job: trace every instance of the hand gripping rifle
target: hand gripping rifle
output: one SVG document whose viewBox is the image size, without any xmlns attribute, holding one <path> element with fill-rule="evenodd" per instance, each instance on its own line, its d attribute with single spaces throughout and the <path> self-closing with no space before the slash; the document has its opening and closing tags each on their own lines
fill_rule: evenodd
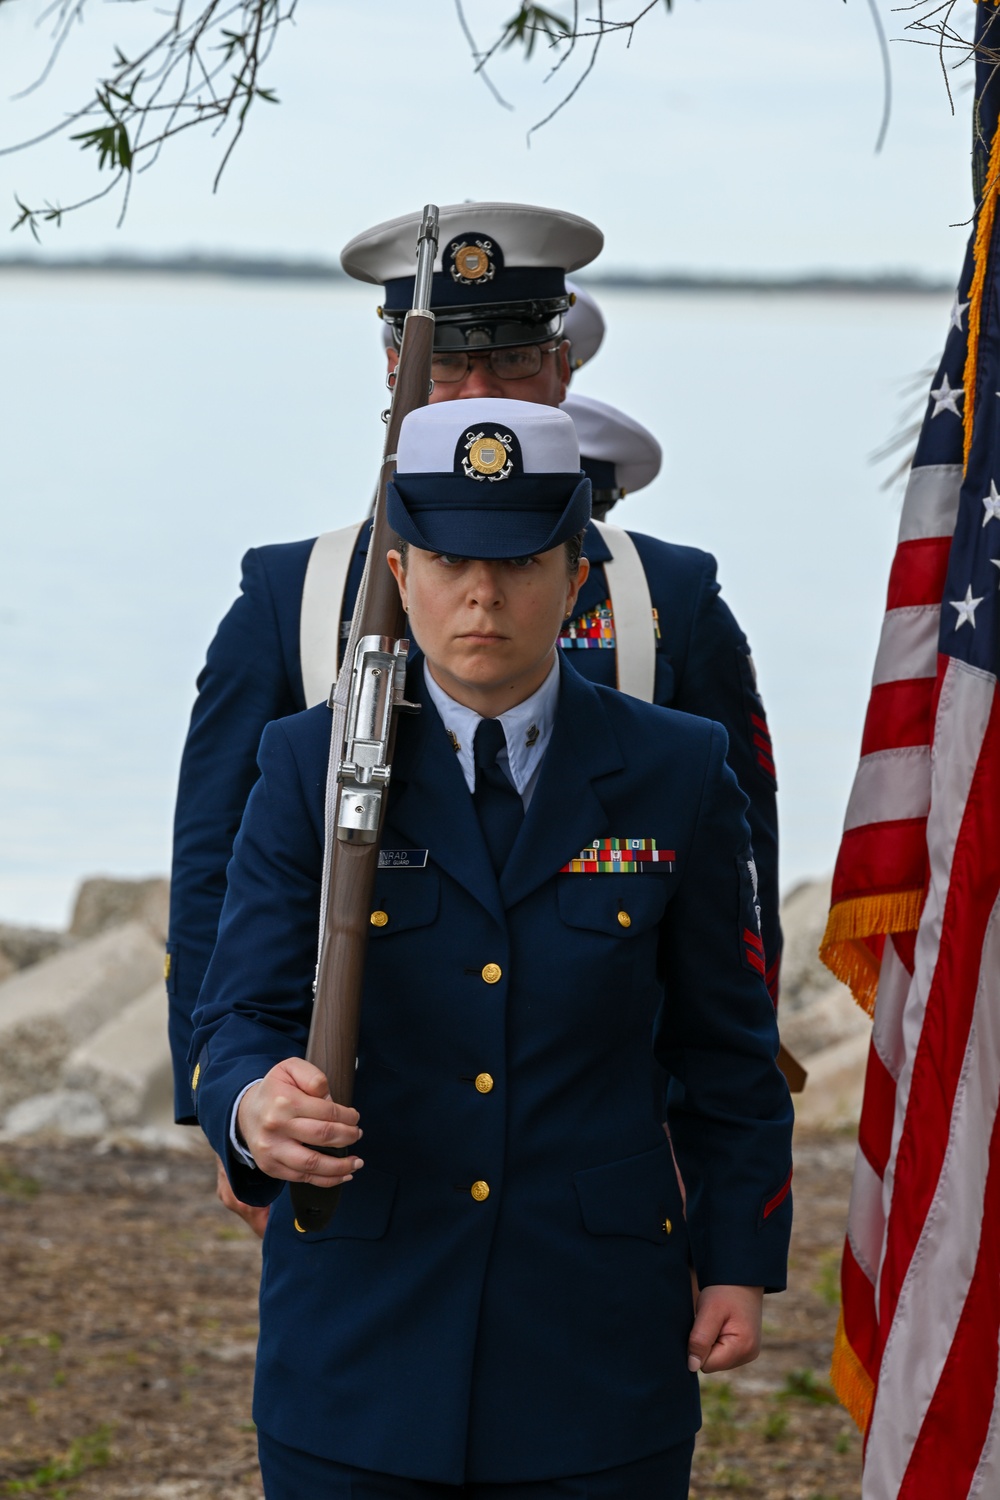
<svg viewBox="0 0 1000 1500">
<path fill-rule="evenodd" d="M 395 737 L 397 710 L 419 707 L 405 703 L 403 694 L 409 641 L 403 636 L 405 621 L 396 585 L 384 558 L 393 540 L 386 521 L 386 488 L 394 470 L 399 431 L 404 416 L 428 402 L 435 316 L 429 310 L 438 236 L 438 208 L 430 204 L 424 209 L 417 247 L 417 267 L 412 310 L 407 313 L 392 394 L 369 549 L 343 659 L 344 665 L 331 694 L 332 726 L 326 790 L 325 839 L 319 946 L 314 1007 L 306 1057 L 327 1076 L 331 1096 L 338 1104 L 352 1104 L 365 958 L 370 926 L 370 910 Z M 342 1188 L 293 1183 L 290 1188 L 297 1228 L 304 1232 L 324 1228 L 335 1210 Z M 345 1156 L 352 1148 L 323 1148 L 332 1155 Z"/>
</svg>

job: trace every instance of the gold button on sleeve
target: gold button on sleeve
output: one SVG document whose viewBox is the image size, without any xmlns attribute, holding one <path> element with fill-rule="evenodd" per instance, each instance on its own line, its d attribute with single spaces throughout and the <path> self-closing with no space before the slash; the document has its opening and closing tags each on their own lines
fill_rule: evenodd
<svg viewBox="0 0 1000 1500">
<path fill-rule="evenodd" d="M 502 971 L 500 966 L 495 963 L 488 963 L 482 969 L 481 974 L 484 981 L 488 984 L 494 984 L 498 982 L 502 976 Z"/>
<path fill-rule="evenodd" d="M 196 1090 L 200 1079 L 200 1062 L 195 1065 L 192 1076 L 191 1087 L 193 1093 Z"/>
<path fill-rule="evenodd" d="M 625 910 L 620 910 L 617 917 L 619 924 L 624 928 L 630 927 L 631 923 L 630 915 Z"/>
<path fill-rule="evenodd" d="M 490 1189 L 488 1183 L 482 1180 L 478 1180 L 470 1187 L 470 1192 L 475 1201 L 480 1202 L 485 1201 L 488 1197 L 490 1193 Z"/>
<path fill-rule="evenodd" d="M 164 980 L 169 980 L 172 966 L 172 955 L 168 952 L 165 956 L 164 961 L 163 972 Z"/>
<path fill-rule="evenodd" d="M 663 1222 L 662 1227 L 663 1231 L 669 1236 L 672 1232 L 672 1221 L 667 1217 Z"/>
<path fill-rule="evenodd" d="M 385 911 L 380 909 L 372 912 L 370 918 L 371 925 L 380 928 L 386 926 L 389 920 L 388 915 Z"/>
<path fill-rule="evenodd" d="M 494 1086 L 494 1080 L 490 1074 L 484 1072 L 476 1076 L 475 1081 L 475 1087 L 480 1093 L 485 1094 L 491 1092 Z"/>
</svg>

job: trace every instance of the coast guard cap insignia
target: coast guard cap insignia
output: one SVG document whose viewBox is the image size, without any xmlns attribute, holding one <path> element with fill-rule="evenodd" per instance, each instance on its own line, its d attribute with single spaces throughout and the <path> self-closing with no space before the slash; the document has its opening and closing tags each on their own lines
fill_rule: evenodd
<svg viewBox="0 0 1000 1500">
<path fill-rule="evenodd" d="M 471 242 L 464 241 L 454 246 L 451 252 L 452 263 L 450 269 L 452 278 L 457 282 L 464 285 L 476 285 L 485 283 L 493 279 L 496 269 L 492 256 L 493 244 L 490 239 L 477 239 Z"/>
<path fill-rule="evenodd" d="M 465 445 L 466 455 L 462 461 L 462 467 L 467 478 L 496 482 L 508 478 L 513 469 L 511 454 L 513 435 L 495 432 L 491 435 L 469 432 Z"/>
</svg>

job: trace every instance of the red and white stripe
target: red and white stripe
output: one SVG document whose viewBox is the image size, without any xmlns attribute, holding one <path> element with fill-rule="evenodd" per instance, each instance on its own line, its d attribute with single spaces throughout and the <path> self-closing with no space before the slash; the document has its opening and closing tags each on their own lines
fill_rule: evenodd
<svg viewBox="0 0 1000 1500">
<path fill-rule="evenodd" d="M 961 465 L 926 466 L 912 470 L 905 497 L 862 742 L 862 753 L 845 820 L 845 830 L 834 879 L 833 900 L 845 902 L 874 893 L 922 886 L 926 862 L 924 827 L 930 803 L 931 771 L 929 740 L 936 672 L 941 600 L 962 479 Z"/>
<path fill-rule="evenodd" d="M 927 882 L 918 932 L 884 938 L 843 1266 L 844 1326 L 850 1348 L 874 1386 L 862 1490 L 863 1500 L 1000 1498 L 1000 1404 L 997 1397 L 1000 1332 L 1000 704 L 995 677 L 937 653 L 942 594 L 962 477 L 959 465 L 915 469 L 907 491 L 857 778 L 850 799 L 838 872 L 843 889 L 860 891 Z"/>
<path fill-rule="evenodd" d="M 916 942 L 914 971 L 900 1019 L 900 1066 L 895 1094 L 891 1145 L 882 1187 L 884 1223 L 876 1292 L 881 1352 L 862 1491 L 864 1500 L 917 1500 L 929 1495 L 967 1496 L 991 1432 L 1000 1330 L 1000 1143 L 997 1109 L 1000 1092 L 1000 703 L 994 678 L 949 659 L 944 671 L 934 730 L 934 770 L 927 830 L 931 880 Z M 993 1367 L 983 1362 L 984 1329 Z"/>
</svg>

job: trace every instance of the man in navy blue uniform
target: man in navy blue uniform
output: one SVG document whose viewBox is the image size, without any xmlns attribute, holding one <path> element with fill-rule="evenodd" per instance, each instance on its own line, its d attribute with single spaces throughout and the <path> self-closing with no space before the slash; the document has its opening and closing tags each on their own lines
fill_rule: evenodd
<svg viewBox="0 0 1000 1500">
<path fill-rule="evenodd" d="M 337 664 L 337 646 L 351 613 L 367 551 L 368 527 L 349 528 L 338 584 L 322 571 L 326 544 L 346 534 L 254 549 L 243 558 L 242 590 L 208 650 L 182 760 L 175 817 L 170 926 L 166 963 L 177 1119 L 194 1122 L 187 1058 L 193 1009 L 215 940 L 232 843 L 257 772 L 256 751 L 265 724 L 326 699 Z M 775 995 L 779 956 L 776 790 L 767 726 L 746 639 L 719 594 L 714 559 L 704 552 L 622 532 L 602 532 L 593 524 L 583 543 L 591 568 L 561 641 L 584 676 L 724 723 L 730 738 L 729 761 L 750 801 L 749 815 L 759 876 L 763 938 L 755 959 Z M 570 378 L 569 343 L 563 336 L 568 301 L 564 275 L 595 258 L 604 240 L 594 224 L 564 212 L 507 204 L 465 204 L 442 208 L 440 266 L 433 279 L 436 320 L 433 403 L 489 396 L 560 405 Z M 397 332 L 411 300 L 418 215 L 380 225 L 351 241 L 341 257 L 349 273 L 385 287 L 384 317 Z M 647 675 L 626 672 L 624 610 L 632 606 L 632 636 L 645 637 Z M 621 567 L 625 548 L 634 563 L 612 603 L 612 570 Z M 310 641 L 332 644 L 332 661 L 310 665 Z"/>
<path fill-rule="evenodd" d="M 353 1109 L 331 1100 L 323 1073 L 305 1060 L 321 885 L 330 712 L 323 705 L 268 726 L 234 855 L 216 945 L 196 1012 L 192 1064 L 197 1114 L 243 1202 L 272 1206 L 265 1239 L 254 1412 L 267 1500 L 571 1500 L 678 1500 L 686 1494 L 699 1403 L 696 1370 L 726 1370 L 757 1356 L 763 1291 L 783 1288 L 791 1213 L 791 1102 L 775 1062 L 777 1026 L 762 975 L 748 959 L 758 928 L 746 801 L 726 760 L 726 733 L 717 723 L 653 706 L 583 679 L 554 644 L 589 570 L 579 548 L 591 501 L 569 417 L 528 403 L 476 401 L 417 410 L 404 420 L 386 515 L 401 544 L 388 554 L 420 654 L 411 660 L 406 694 L 423 708 L 400 722 L 371 920 Z M 339 1207 L 325 1230 L 303 1233 L 290 1206 L 287 1182 L 343 1183 Z M 662 1130 L 653 1059 L 671 1075 L 670 1142 Z"/>
</svg>

